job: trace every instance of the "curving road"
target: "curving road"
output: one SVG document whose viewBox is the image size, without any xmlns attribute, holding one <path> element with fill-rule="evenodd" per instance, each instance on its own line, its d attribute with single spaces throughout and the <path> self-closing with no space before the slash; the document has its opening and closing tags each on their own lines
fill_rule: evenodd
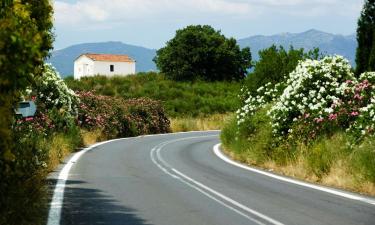
<svg viewBox="0 0 375 225">
<path fill-rule="evenodd" d="M 109 224 L 114 225 L 124 224 L 129 225 L 208 225 L 275 224 L 335 224 L 346 225 L 375 224 L 375 199 L 367 198 L 368 202 L 348 198 L 277 179 L 237 167 L 224 161 L 213 153 L 213 146 L 219 142 L 218 132 L 195 132 L 133 138 L 114 141 L 96 147 L 86 152 L 78 161 L 74 161 L 66 181 L 62 206 L 56 203 L 52 204 L 61 209 L 61 219 L 57 219 L 60 224 L 95 225 Z M 50 225 L 54 225 L 55 212 L 50 214 Z"/>
</svg>

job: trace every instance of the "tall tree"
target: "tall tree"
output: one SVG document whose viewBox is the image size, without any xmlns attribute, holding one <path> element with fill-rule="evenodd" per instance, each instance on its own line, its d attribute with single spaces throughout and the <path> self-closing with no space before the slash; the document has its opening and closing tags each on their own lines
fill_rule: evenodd
<svg viewBox="0 0 375 225">
<path fill-rule="evenodd" d="M 312 59 L 317 59 L 323 56 L 319 52 L 319 48 L 315 48 L 311 51 L 305 52 L 303 48 L 299 49 L 294 49 L 293 46 L 290 46 L 289 50 L 285 50 L 282 46 L 278 47 L 274 45 L 270 47 L 259 51 L 259 61 L 256 62 L 254 66 L 254 71 L 247 76 L 245 80 L 245 84 L 249 92 L 253 95 L 257 94 L 257 89 L 266 84 L 270 83 L 274 85 L 284 80 L 286 76 L 295 69 L 298 64 L 299 60 Z"/>
<path fill-rule="evenodd" d="M 209 81 L 226 80 L 236 80 L 243 79 L 248 70 L 251 66 L 251 54 L 249 48 L 240 49 L 235 39 L 231 38 L 227 38 L 218 31 L 207 25 L 199 25 L 195 26 L 189 26 L 181 30 L 177 30 L 175 37 L 169 41 L 165 47 L 157 51 L 157 55 L 154 59 L 160 71 L 165 74 L 168 78 L 176 80 L 193 80 L 200 79 Z"/>
<path fill-rule="evenodd" d="M 358 75 L 366 71 L 375 71 L 375 0 L 366 0 L 360 17 L 358 21 L 357 36 L 358 46 L 356 54 L 356 71 L 357 75 Z"/>
<path fill-rule="evenodd" d="M 25 187 L 24 186 L 26 178 L 30 178 L 28 181 L 30 184 L 31 177 L 24 176 L 26 171 L 17 170 L 17 166 L 21 165 L 22 160 L 16 158 L 24 152 L 16 152 L 14 147 L 18 140 L 13 140 L 12 129 L 12 124 L 14 120 L 14 109 L 19 101 L 22 93 L 25 89 L 33 84 L 35 76 L 41 75 L 43 61 L 47 57 L 52 46 L 53 36 L 51 31 L 52 27 L 52 8 L 50 0 L 2 0 L 0 4 L 0 175 L 1 179 L 0 186 L 0 224 L 18 224 L 23 224 L 29 219 L 26 212 L 19 211 L 12 207 L 18 202 L 22 200 L 22 195 L 13 194 Z M 35 207 L 28 202 L 30 211 Z M 27 191 L 23 192 L 26 196 Z"/>
</svg>

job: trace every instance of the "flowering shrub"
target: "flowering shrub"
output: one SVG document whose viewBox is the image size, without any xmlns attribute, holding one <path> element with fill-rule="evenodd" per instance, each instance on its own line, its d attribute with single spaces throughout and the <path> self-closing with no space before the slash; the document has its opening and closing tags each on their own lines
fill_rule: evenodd
<svg viewBox="0 0 375 225">
<path fill-rule="evenodd" d="M 78 112 L 78 121 L 80 126 L 88 130 L 101 129 L 104 133 L 110 137 L 114 136 L 119 137 L 124 137 L 155 133 L 165 133 L 170 131 L 170 123 L 165 114 L 163 108 L 159 102 L 147 99 L 141 99 L 125 100 L 107 96 L 95 95 L 91 92 L 79 92 L 78 95 L 81 100 Z"/>
<path fill-rule="evenodd" d="M 47 110 L 55 107 L 56 108 L 62 111 L 65 111 L 72 115 L 76 114 L 76 107 L 79 100 L 73 91 L 69 88 L 67 86 L 53 66 L 49 64 L 45 64 L 44 69 L 44 73 L 40 76 L 35 77 L 35 84 L 33 88 L 35 93 L 38 107 L 42 107 Z"/>
<path fill-rule="evenodd" d="M 294 132 L 292 128 L 296 123 L 311 124 L 321 124 L 326 121 L 333 121 L 337 119 L 338 113 L 340 113 L 342 102 L 341 98 L 345 93 L 350 83 L 344 81 L 349 80 L 355 82 L 355 79 L 348 61 L 340 56 L 334 56 L 332 57 L 326 57 L 320 61 L 314 60 L 307 60 L 300 63 L 294 71 L 290 73 L 289 78 L 286 82 L 286 87 L 281 95 L 269 111 L 273 124 L 272 123 L 274 135 L 281 136 Z"/>
<path fill-rule="evenodd" d="M 352 131 L 357 136 L 371 135 L 374 134 L 375 126 L 375 72 L 368 72 L 362 74 L 359 79 L 358 83 L 352 85 L 353 87 L 346 90 L 348 96 L 346 102 L 347 108 L 351 109 L 349 112 L 352 117 L 356 117 L 356 120 L 352 123 L 348 129 L 348 131 Z"/>
<path fill-rule="evenodd" d="M 33 133 L 45 136 L 54 132 L 64 132 L 74 126 L 75 126 L 74 121 L 77 110 L 78 98 L 74 92 L 66 86 L 65 82 L 60 77 L 57 71 L 50 64 L 45 64 L 43 74 L 35 77 L 33 86 L 25 92 L 27 94 L 26 98 L 33 100 L 37 106 L 37 112 L 33 118 L 19 119 L 14 123 L 14 132 L 18 132 L 18 135 L 28 137 Z"/>
<path fill-rule="evenodd" d="M 343 129 L 353 134 L 357 137 L 374 134 L 375 126 L 375 92 L 374 88 L 375 80 L 375 72 L 367 72 L 361 75 L 358 80 L 354 78 L 351 67 L 346 59 L 340 56 L 325 57 L 321 60 L 308 60 L 299 63 L 295 70 L 291 73 L 285 83 L 282 82 L 273 87 L 270 83 L 256 90 L 257 96 L 251 96 L 249 92 L 242 90 L 241 98 L 244 103 L 243 107 L 237 111 L 237 123 L 240 132 L 244 133 L 244 130 L 252 130 L 251 118 L 259 109 L 267 107 L 271 104 L 268 114 L 272 119 L 273 134 L 281 139 L 284 137 L 293 137 L 305 140 L 310 140 L 322 134 L 332 134 L 336 131 Z"/>
<path fill-rule="evenodd" d="M 251 92 L 245 89 L 241 89 L 242 94 L 239 96 L 244 105 L 236 112 L 237 116 L 237 121 L 238 127 L 245 123 L 246 119 L 253 115 L 255 112 L 261 108 L 263 108 L 269 103 L 274 101 L 282 92 L 284 88 L 285 84 L 282 82 L 277 84 L 273 88 L 271 83 L 267 83 L 266 85 L 260 87 L 256 90 L 257 95 L 252 95 Z"/>
<path fill-rule="evenodd" d="M 362 73 L 358 79 L 354 78 L 350 65 L 343 57 L 334 56 L 326 57 L 320 61 L 307 60 L 299 63 L 295 70 L 291 73 L 285 83 L 281 83 L 276 87 L 267 85 L 256 90 L 257 96 L 251 96 L 246 91 L 242 91 L 241 99 L 245 105 L 237 111 L 237 120 L 230 121 L 224 128 L 221 136 L 223 143 L 236 157 L 244 162 L 266 167 L 269 162 L 291 168 L 290 174 L 295 174 L 295 168 L 306 168 L 301 177 L 305 178 L 312 174 L 314 179 L 319 182 L 332 175 L 336 176 L 337 171 L 331 169 L 340 166 L 346 177 L 355 181 L 347 187 L 363 191 L 361 181 L 375 183 L 375 172 L 374 168 L 375 156 L 373 145 L 375 138 L 375 72 Z M 285 87 L 280 93 L 277 89 Z"/>
</svg>

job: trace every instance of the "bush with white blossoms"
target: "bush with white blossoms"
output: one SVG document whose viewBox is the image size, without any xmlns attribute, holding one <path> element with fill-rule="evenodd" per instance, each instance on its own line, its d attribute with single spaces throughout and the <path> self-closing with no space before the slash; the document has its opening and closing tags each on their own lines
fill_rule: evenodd
<svg viewBox="0 0 375 225">
<path fill-rule="evenodd" d="M 243 100 L 243 105 L 236 113 L 237 117 L 237 121 L 238 127 L 245 123 L 246 119 L 253 115 L 256 111 L 264 107 L 269 103 L 274 101 L 282 92 L 285 86 L 285 84 L 281 82 L 273 86 L 272 83 L 268 83 L 265 85 L 257 89 L 256 96 L 251 95 L 251 92 L 243 88 L 241 91 L 243 93 L 239 97 Z"/>
<path fill-rule="evenodd" d="M 297 137 L 306 140 L 312 139 L 322 134 L 334 133 L 338 130 L 345 130 L 360 138 L 366 135 L 371 135 L 375 134 L 375 72 L 366 72 L 361 75 L 358 80 L 354 76 L 352 69 L 348 61 L 340 56 L 330 56 L 319 60 L 307 60 L 299 63 L 296 68 L 285 81 L 274 86 L 270 83 L 262 87 L 257 90 L 257 96 L 252 96 L 246 90 L 242 90 L 241 100 L 243 101 L 243 105 L 237 112 L 237 123 L 240 132 L 251 128 L 251 118 L 257 111 L 271 105 L 268 115 L 271 117 L 274 136 L 281 138 L 286 137 Z"/>
<path fill-rule="evenodd" d="M 77 104 L 79 100 L 74 91 L 67 87 L 67 86 L 53 66 L 49 64 L 45 64 L 44 72 L 43 72 L 42 76 L 35 77 L 35 87 L 34 87 L 37 97 L 37 102 L 44 105 L 47 110 L 54 108 L 54 107 L 60 110 L 63 110 L 71 114 L 76 114 Z"/>
<path fill-rule="evenodd" d="M 290 74 L 286 84 L 287 86 L 280 97 L 276 101 L 269 113 L 273 122 L 273 131 L 275 135 L 282 136 L 293 132 L 292 128 L 295 122 L 306 119 L 311 120 L 318 124 L 322 123 L 326 120 L 334 120 L 338 109 L 341 104 L 340 99 L 347 87 L 346 80 L 355 81 L 349 62 L 341 56 L 328 56 L 319 61 L 317 60 L 307 60 L 299 63 L 296 69 Z"/>
</svg>

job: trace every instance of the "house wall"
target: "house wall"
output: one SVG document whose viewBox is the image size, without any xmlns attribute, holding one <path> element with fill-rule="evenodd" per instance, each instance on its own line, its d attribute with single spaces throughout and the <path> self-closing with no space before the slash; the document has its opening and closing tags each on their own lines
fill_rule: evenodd
<svg viewBox="0 0 375 225">
<path fill-rule="evenodd" d="M 106 75 L 107 76 L 122 75 L 126 75 L 135 74 L 135 62 L 109 62 L 99 61 L 95 61 L 94 66 L 94 74 Z M 112 65 L 114 66 L 114 70 L 112 73 L 110 70 L 110 65 Z"/>
<path fill-rule="evenodd" d="M 95 62 L 91 59 L 85 56 L 80 56 L 74 63 L 74 79 L 80 79 L 81 77 L 88 76 L 92 76 L 95 74 L 94 71 L 94 64 Z"/>
<path fill-rule="evenodd" d="M 126 75 L 135 74 L 136 70 L 136 63 L 134 62 L 112 62 L 98 61 L 94 61 L 86 56 L 82 55 L 84 56 L 79 57 L 74 63 L 74 79 L 79 79 L 82 77 L 92 76 L 99 75 L 111 76 L 118 75 Z M 114 65 L 114 70 L 112 73 L 110 70 L 110 65 Z"/>
</svg>

